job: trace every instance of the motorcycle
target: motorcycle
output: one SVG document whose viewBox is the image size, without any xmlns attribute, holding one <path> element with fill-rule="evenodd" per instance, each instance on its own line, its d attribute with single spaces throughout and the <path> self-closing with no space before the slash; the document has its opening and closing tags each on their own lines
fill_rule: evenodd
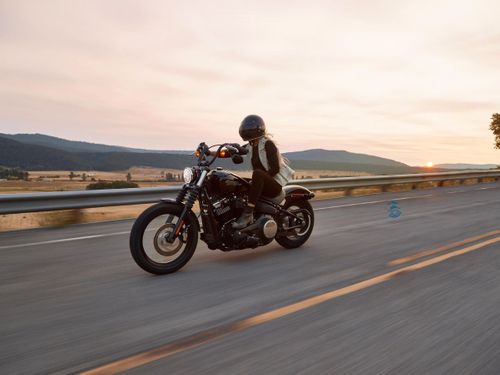
<svg viewBox="0 0 500 375">
<path fill-rule="evenodd" d="M 185 183 L 175 199 L 164 199 L 144 211 L 136 220 L 132 228 L 130 238 L 130 251 L 135 262 L 144 270 L 153 274 L 167 274 L 175 272 L 188 263 L 197 248 L 198 234 L 211 250 L 233 251 L 264 246 L 275 240 L 285 248 L 297 248 L 304 244 L 311 235 L 314 224 L 314 213 L 309 201 L 315 194 L 299 185 L 286 185 L 278 197 L 263 197 L 257 202 L 254 212 L 254 222 L 245 228 L 237 230 L 232 228 L 232 224 L 241 214 L 246 204 L 251 179 L 243 178 L 220 167 L 211 170 L 211 165 L 219 158 L 231 158 L 235 164 L 243 163 L 243 157 L 248 151 L 246 147 L 233 143 L 226 143 L 209 147 L 203 142 L 196 149 L 195 155 L 198 161 L 196 166 L 185 168 L 183 175 Z M 197 201 L 199 211 L 198 218 L 192 209 Z"/>
</svg>

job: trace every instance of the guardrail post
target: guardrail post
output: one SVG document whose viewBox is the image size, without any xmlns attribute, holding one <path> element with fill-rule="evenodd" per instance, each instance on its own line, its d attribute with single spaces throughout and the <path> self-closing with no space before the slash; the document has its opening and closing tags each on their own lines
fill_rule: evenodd
<svg viewBox="0 0 500 375">
<path fill-rule="evenodd" d="M 345 196 L 351 196 L 354 189 L 355 188 L 346 188 L 345 191 Z"/>
<path fill-rule="evenodd" d="M 386 192 L 390 190 L 389 189 L 394 185 L 390 184 L 386 184 L 388 185 L 383 185 L 381 186 L 381 190 L 382 192 Z"/>
</svg>

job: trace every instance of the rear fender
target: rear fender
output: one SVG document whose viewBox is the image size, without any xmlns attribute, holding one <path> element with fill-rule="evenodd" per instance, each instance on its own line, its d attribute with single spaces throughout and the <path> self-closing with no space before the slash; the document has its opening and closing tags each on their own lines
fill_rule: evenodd
<svg viewBox="0 0 500 375">
<path fill-rule="evenodd" d="M 302 186 L 298 185 L 288 185 L 283 188 L 283 189 L 285 193 L 287 202 L 300 201 L 308 200 L 313 198 L 316 195 L 308 189 Z"/>
</svg>

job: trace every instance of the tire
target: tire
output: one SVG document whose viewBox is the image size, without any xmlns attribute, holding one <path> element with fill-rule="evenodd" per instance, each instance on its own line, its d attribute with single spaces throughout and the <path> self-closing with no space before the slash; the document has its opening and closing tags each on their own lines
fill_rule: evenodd
<svg viewBox="0 0 500 375">
<path fill-rule="evenodd" d="M 131 254 L 134 260 L 141 268 L 147 272 L 158 275 L 170 274 L 177 271 L 185 265 L 192 257 L 196 248 L 198 240 L 198 225 L 196 216 L 191 212 L 187 215 L 182 234 L 171 244 L 166 243 L 165 241 L 161 242 L 162 234 L 167 233 L 173 227 L 177 220 L 170 224 L 167 222 L 157 229 L 148 229 L 148 227 L 156 218 L 159 222 L 162 215 L 171 215 L 180 217 L 183 207 L 177 204 L 162 202 L 150 207 L 141 214 L 136 220 L 132 228 L 130 238 L 130 248 Z M 147 252 L 144 245 L 146 229 L 148 237 L 154 231 L 153 246 L 153 254 L 166 257 L 167 251 L 176 251 L 173 255 L 180 254 L 174 260 L 167 262 L 157 262 L 148 255 L 149 247 Z M 159 249 L 160 246 L 173 246 L 174 244 L 181 245 L 177 250 L 169 250 Z"/>
<path fill-rule="evenodd" d="M 307 211 L 309 222 L 306 231 L 295 236 L 280 236 L 276 237 L 276 241 L 285 248 L 290 249 L 299 247 L 303 245 L 309 238 L 313 230 L 314 224 L 314 212 L 311 205 L 308 201 L 302 201 L 298 202 L 287 202 L 283 208 L 288 210 L 290 208 L 297 207 L 298 209 Z"/>
</svg>

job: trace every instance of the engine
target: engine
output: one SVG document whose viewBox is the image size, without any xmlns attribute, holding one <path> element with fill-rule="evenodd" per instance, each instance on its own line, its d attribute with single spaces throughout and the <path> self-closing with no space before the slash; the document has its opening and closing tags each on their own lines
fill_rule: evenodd
<svg viewBox="0 0 500 375">
<path fill-rule="evenodd" d="M 271 216 L 267 215 L 262 215 L 251 225 L 241 231 L 242 233 L 251 234 L 255 234 L 265 241 L 268 240 L 272 241 L 276 235 L 278 226 L 275 220 Z"/>
<path fill-rule="evenodd" d="M 224 197 L 216 199 L 212 204 L 215 216 L 217 220 L 220 224 L 224 224 L 233 219 L 239 217 L 245 205 L 243 198 L 239 197 Z"/>
<path fill-rule="evenodd" d="M 212 246 L 215 248 L 220 247 L 224 251 L 248 248 L 253 248 L 270 243 L 276 235 L 278 226 L 272 216 L 264 214 L 258 216 L 253 224 L 248 227 L 241 230 L 233 230 L 232 224 L 241 214 L 246 204 L 245 199 L 248 184 L 241 178 L 231 173 L 221 170 L 212 171 L 208 179 L 208 191 L 211 197 L 214 216 L 217 222 L 217 231 L 220 235 L 222 243 Z"/>
<path fill-rule="evenodd" d="M 222 235 L 225 246 L 227 250 L 231 250 L 249 248 L 253 248 L 271 243 L 276 235 L 278 228 L 276 221 L 270 215 L 260 215 L 253 224 L 241 230 L 236 230 L 231 227 L 232 220 L 224 225 L 222 229 Z"/>
</svg>

